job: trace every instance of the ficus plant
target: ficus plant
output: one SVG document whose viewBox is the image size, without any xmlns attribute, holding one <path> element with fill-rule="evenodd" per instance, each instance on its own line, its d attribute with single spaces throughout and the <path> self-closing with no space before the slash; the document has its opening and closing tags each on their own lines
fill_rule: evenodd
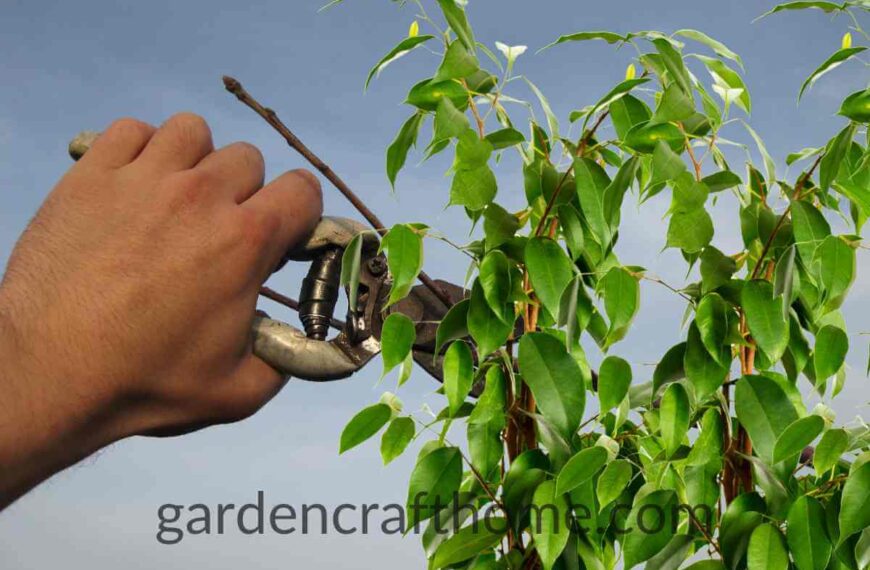
<svg viewBox="0 0 870 570">
<path fill-rule="evenodd" d="M 856 570 L 870 566 L 870 429 L 861 421 L 840 425 L 825 403 L 808 410 L 805 400 L 813 390 L 827 403 L 843 389 L 849 341 L 841 309 L 856 274 L 856 254 L 870 209 L 870 88 L 847 95 L 831 115 L 841 130 L 830 140 L 814 141 L 784 158 L 799 173 L 784 179 L 748 119 L 752 104 L 739 54 L 700 31 L 640 32 L 582 31 L 561 36 L 544 49 L 581 49 L 583 42 L 602 41 L 637 53 L 615 87 L 571 112 L 567 131 L 537 86 L 516 71 L 526 47 L 477 42 L 461 1 L 399 2 L 416 10 L 408 34 L 372 68 L 366 84 L 397 59 L 414 51 L 433 54 L 431 70 L 406 93 L 410 112 L 385 154 L 388 181 L 394 186 L 411 150 L 419 146 L 423 159 L 449 162 L 449 208 L 471 225 L 473 241 L 459 247 L 470 259 L 466 298 L 452 307 L 437 327 L 437 355 L 442 359 L 444 410 L 408 414 L 393 393 L 353 417 L 340 436 L 342 453 L 378 434 L 385 464 L 400 456 L 413 440 L 424 440 L 409 480 L 406 533 L 418 526 L 430 568 L 646 568 Z M 661 247 L 679 249 L 686 264 L 686 282 L 675 286 L 646 275 L 645 268 L 616 256 L 622 208 L 627 201 L 670 201 Z M 685 301 L 682 331 L 649 374 L 619 356 L 619 347 L 640 308 L 640 280 L 656 279 Z M 841 15 L 848 28 L 840 46 L 805 80 L 798 98 L 841 63 L 861 72 L 868 36 L 858 24 L 870 9 L 867 0 L 842 2 L 790 2 L 768 12 L 809 9 Z M 423 264 L 424 242 L 439 235 L 423 223 L 403 223 L 390 228 L 383 241 L 393 282 L 390 304 L 407 294 Z M 395 312 L 386 318 L 382 338 L 384 373 L 399 369 L 399 387 L 410 377 L 415 325 Z M 707 208 L 725 194 L 739 209 L 740 251 L 721 251 L 710 244 L 719 227 Z M 501 206 L 498 179 L 511 175 L 523 184 L 526 206 L 516 212 Z M 507 174 L 500 159 L 507 152 L 521 157 L 521 171 Z M 345 255 L 344 282 L 354 283 L 354 253 Z M 600 364 L 593 371 L 585 350 L 601 351 Z M 849 228 L 843 235 L 832 232 L 832 220 Z"/>
</svg>

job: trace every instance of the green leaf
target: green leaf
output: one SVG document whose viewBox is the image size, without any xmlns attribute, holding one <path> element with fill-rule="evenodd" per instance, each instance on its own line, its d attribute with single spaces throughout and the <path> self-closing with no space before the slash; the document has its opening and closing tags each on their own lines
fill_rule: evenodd
<svg viewBox="0 0 870 570">
<path fill-rule="evenodd" d="M 746 552 L 752 531 L 763 522 L 763 516 L 766 512 L 766 506 L 763 499 L 755 492 L 739 494 L 727 508 L 721 520 L 720 526 L 719 541 L 725 564 L 731 570 L 735 570 L 740 567 L 742 561 L 745 566 L 744 556 Z"/>
<path fill-rule="evenodd" d="M 631 480 L 633 471 L 630 461 L 622 459 L 618 459 L 609 463 L 599 477 L 597 481 L 596 492 L 599 503 L 602 509 L 620 496 Z"/>
<path fill-rule="evenodd" d="M 776 441 L 786 428 L 798 419 L 798 414 L 789 398 L 777 382 L 764 376 L 745 376 L 736 383 L 735 398 L 735 407 L 738 419 L 746 429 L 759 456 L 769 464 L 772 464 Z"/>
<path fill-rule="evenodd" d="M 824 509 L 816 499 L 806 496 L 802 496 L 796 500 L 789 510 L 787 521 L 787 543 L 797 570 L 824 570 L 827 566 L 832 550 L 832 546 L 824 526 L 821 522 L 825 520 Z"/>
<path fill-rule="evenodd" d="M 511 147 L 525 142 L 525 138 L 523 134 L 515 129 L 510 127 L 495 131 L 486 135 L 486 140 L 490 142 L 494 150 L 499 150 Z"/>
<path fill-rule="evenodd" d="M 391 187 L 395 188 L 395 181 L 398 173 L 404 165 L 410 148 L 415 145 L 424 114 L 418 112 L 413 115 L 404 123 L 396 137 L 388 148 L 386 158 L 386 168 Z"/>
<path fill-rule="evenodd" d="M 655 368 L 653 376 L 653 394 L 657 394 L 659 390 L 662 386 L 671 382 L 685 378 L 684 360 L 687 348 L 687 342 L 682 342 L 670 348 L 658 363 Z"/>
<path fill-rule="evenodd" d="M 577 195 L 578 195 L 582 211 L 594 238 L 604 250 L 608 247 L 612 238 L 609 220 L 606 214 L 604 205 L 606 188 L 610 185 L 610 181 L 604 169 L 594 161 L 588 158 L 577 158 L 574 162 L 573 170 Z"/>
<path fill-rule="evenodd" d="M 438 0 L 438 3 L 448 24 L 467 50 L 474 53 L 476 44 L 474 38 L 471 27 L 469 26 L 465 12 L 454 0 Z"/>
<path fill-rule="evenodd" d="M 870 122 L 870 89 L 867 89 L 853 93 L 844 100 L 838 113 L 854 121 L 861 123 L 866 123 Z"/>
<path fill-rule="evenodd" d="M 625 399 L 632 380 L 632 370 L 630 364 L 622 358 L 615 356 L 608 356 L 602 362 L 599 368 L 598 391 L 601 412 L 606 412 L 618 406 Z"/>
<path fill-rule="evenodd" d="M 456 149 L 456 166 L 457 170 L 472 170 L 485 166 L 492 154 L 493 150 L 492 146 L 487 140 L 479 138 L 478 134 L 471 128 L 468 128 L 459 136 Z"/>
<path fill-rule="evenodd" d="M 774 279 L 774 297 L 782 297 L 782 301 L 783 318 L 788 319 L 790 307 L 794 299 L 795 292 L 794 290 L 797 279 L 797 275 L 795 271 L 796 248 L 792 244 L 780 257 L 776 263 L 776 271 Z"/>
<path fill-rule="evenodd" d="M 610 345 L 624 337 L 632 321 L 637 313 L 640 301 L 640 291 L 637 279 L 622 267 L 614 267 L 603 277 L 599 284 L 599 289 L 604 294 L 605 310 L 610 322 L 610 328 L 608 332 L 606 346 Z"/>
<path fill-rule="evenodd" d="M 411 474 L 406 504 L 408 516 L 408 528 L 412 528 L 418 523 L 434 516 L 436 509 L 448 504 L 452 501 L 454 493 L 458 491 L 462 476 L 462 460 L 460 450 L 454 447 L 442 447 L 420 457 Z"/>
<path fill-rule="evenodd" d="M 831 233 L 830 226 L 818 209 L 804 201 L 792 202 L 791 210 L 792 224 L 796 247 L 800 256 L 807 268 L 814 262 L 816 249 Z"/>
<path fill-rule="evenodd" d="M 478 279 L 473 286 L 468 313 L 468 329 L 478 348 L 478 357 L 481 359 L 493 352 L 503 345 L 506 341 L 513 329 L 513 323 L 505 323 L 501 316 L 507 312 L 507 309 L 498 314 L 494 313 L 487 302 L 481 285 Z"/>
<path fill-rule="evenodd" d="M 433 125 L 434 125 L 433 144 L 452 138 L 457 138 L 463 133 L 470 128 L 470 124 L 466 116 L 456 108 L 449 98 L 442 98 L 438 104 Z"/>
<path fill-rule="evenodd" d="M 397 457 L 401 455 L 415 436 L 415 425 L 413 419 L 406 417 L 400 417 L 392 420 L 382 437 L 380 450 L 384 465 L 388 464 Z"/>
<path fill-rule="evenodd" d="M 739 55 L 717 40 L 699 31 L 691 29 L 680 29 L 672 35 L 685 37 L 703 44 L 713 50 L 717 55 L 735 61 L 742 69 L 743 63 Z"/>
<path fill-rule="evenodd" d="M 670 123 L 662 123 L 642 122 L 634 125 L 625 135 L 623 142 L 624 145 L 638 152 L 647 154 L 653 152 L 658 141 L 663 141 L 674 151 L 680 150 L 684 146 L 685 140 L 684 134 L 674 125 Z"/>
<path fill-rule="evenodd" d="M 594 105 L 590 109 L 586 116 L 586 122 L 583 129 L 585 132 L 585 126 L 589 119 L 593 116 L 600 110 L 610 105 L 614 102 L 623 97 L 636 87 L 648 82 L 650 78 L 628 79 L 618 84 L 605 95 Z"/>
<path fill-rule="evenodd" d="M 473 358 L 471 350 L 464 341 L 454 341 L 446 351 L 443 362 L 443 377 L 444 391 L 448 401 L 451 415 L 456 415 L 464 402 L 471 388 L 473 377 Z"/>
<path fill-rule="evenodd" d="M 604 448 L 599 446 L 593 446 L 580 451 L 571 458 L 560 471 L 556 480 L 556 493 L 560 495 L 571 491 L 579 487 L 591 479 L 607 462 L 608 454 Z"/>
<path fill-rule="evenodd" d="M 490 249 L 500 246 L 512 238 L 520 227 L 520 222 L 516 216 L 508 212 L 496 203 L 490 203 L 484 212 L 484 228 L 486 247 Z"/>
<path fill-rule="evenodd" d="M 432 81 L 436 83 L 444 81 L 468 77 L 479 69 L 479 64 L 476 58 L 462 42 L 457 40 L 451 43 L 448 47 L 441 63 Z"/>
<path fill-rule="evenodd" d="M 545 481 L 538 486 L 533 496 L 530 528 L 536 550 L 541 560 L 544 570 L 551 570 L 567 544 L 570 534 L 570 529 L 567 523 L 567 514 L 570 509 L 564 497 L 556 491 L 555 481 Z"/>
<path fill-rule="evenodd" d="M 458 109 L 463 110 L 467 107 L 468 101 L 468 94 L 466 90 L 460 83 L 451 80 L 440 82 L 434 82 L 430 79 L 426 79 L 414 85 L 409 92 L 405 102 L 420 109 L 427 111 L 436 111 L 439 101 L 443 98 L 449 98 Z"/>
<path fill-rule="evenodd" d="M 469 452 L 472 465 L 480 473 L 484 480 L 491 480 L 497 474 L 504 452 L 504 447 L 501 437 L 502 426 L 494 422 L 488 423 L 469 423 L 467 429 Z"/>
<path fill-rule="evenodd" d="M 548 49 L 553 46 L 568 42 L 596 40 L 603 40 L 610 44 L 614 44 L 620 42 L 627 42 L 629 38 L 613 32 L 605 31 L 591 31 L 587 32 L 579 32 L 561 36 L 555 41 L 541 49 L 539 52 Z"/>
<path fill-rule="evenodd" d="M 768 522 L 755 528 L 750 538 L 747 556 L 749 570 L 787 570 L 789 566 L 789 560 L 785 542 L 778 528 Z"/>
<path fill-rule="evenodd" d="M 575 260 L 581 256 L 584 251 L 585 237 L 583 230 L 583 224 L 581 220 L 579 212 L 570 204 L 566 204 L 559 207 L 558 212 L 558 216 L 559 220 L 571 258 Z"/>
<path fill-rule="evenodd" d="M 691 97 L 676 84 L 672 84 L 665 88 L 658 106 L 652 118 L 652 122 L 657 123 L 677 122 L 684 121 L 691 117 L 695 112 L 694 102 Z"/>
<path fill-rule="evenodd" d="M 866 461 L 859 466 L 853 466 L 843 489 L 839 518 L 840 536 L 838 546 L 852 535 L 870 527 L 870 462 Z"/>
<path fill-rule="evenodd" d="M 703 317 L 699 315 L 689 329 L 684 360 L 684 367 L 686 376 L 694 388 L 698 399 L 703 400 L 712 394 L 721 387 L 728 374 L 730 366 L 730 354 L 720 343 L 716 349 L 717 353 L 711 353 L 705 344 L 699 326 L 699 320 Z"/>
<path fill-rule="evenodd" d="M 692 90 L 691 82 L 681 54 L 675 48 L 672 42 L 666 39 L 660 38 L 652 41 L 661 56 L 661 61 L 670 76 L 671 81 L 677 84 L 684 93 L 691 94 Z"/>
<path fill-rule="evenodd" d="M 801 10 L 811 8 L 820 9 L 827 13 L 842 10 L 842 6 L 833 2 L 823 1 L 796 1 L 780 4 L 778 5 L 758 18 L 759 19 L 778 12 L 788 10 Z"/>
<path fill-rule="evenodd" d="M 512 289 L 511 282 L 511 267 L 506 255 L 498 250 L 493 250 L 486 255 L 480 264 L 479 279 L 487 302 L 494 313 L 507 323 L 513 324 L 514 316 L 513 304 L 508 304 Z"/>
<path fill-rule="evenodd" d="M 825 426 L 824 420 L 819 415 L 810 415 L 797 420 L 787 427 L 777 439 L 774 449 L 773 462 L 777 463 L 793 457 L 799 454 L 821 433 Z"/>
<path fill-rule="evenodd" d="M 475 168 L 458 170 L 455 174 L 450 192 L 450 204 L 463 206 L 473 211 L 480 210 L 486 207 L 495 197 L 497 193 L 497 182 L 494 174 L 488 165 L 484 164 Z"/>
<path fill-rule="evenodd" d="M 823 192 L 827 191 L 837 176 L 844 159 L 851 147 L 856 127 L 852 122 L 835 137 L 831 140 L 827 146 L 819 167 L 820 175 L 819 190 Z"/>
<path fill-rule="evenodd" d="M 468 336 L 467 318 L 470 301 L 466 299 L 459 302 L 449 309 L 439 324 L 436 333 L 436 340 L 434 354 L 438 355 L 446 342 Z"/>
<path fill-rule="evenodd" d="M 438 547 L 432 560 L 432 569 L 438 569 L 452 566 L 469 559 L 483 552 L 488 551 L 497 546 L 501 541 L 508 528 L 508 521 L 501 517 L 490 517 L 485 524 L 479 524 L 476 520 L 472 525 L 462 528 Z"/>
<path fill-rule="evenodd" d="M 691 466 L 701 466 L 708 465 L 714 462 L 718 465 L 722 463 L 723 457 L 723 420 L 719 410 L 711 407 L 703 414 L 700 424 L 700 433 L 694 443 L 687 459 L 687 464 Z"/>
<path fill-rule="evenodd" d="M 704 250 L 701 256 L 700 271 L 702 278 L 702 293 L 708 293 L 715 290 L 721 286 L 726 284 L 731 280 L 731 276 L 737 271 L 737 266 L 735 260 L 725 255 L 713 246 L 707 246 Z"/>
<path fill-rule="evenodd" d="M 611 118 L 614 128 L 619 139 L 623 140 L 632 128 L 651 119 L 652 114 L 648 106 L 641 100 L 629 94 L 627 94 L 612 102 L 609 106 Z"/>
<path fill-rule="evenodd" d="M 843 365 L 848 351 L 848 336 L 841 328 L 831 325 L 826 325 L 820 329 L 816 335 L 816 341 L 813 356 L 815 375 L 815 385 L 819 385 L 838 372 Z"/>
<path fill-rule="evenodd" d="M 660 427 L 663 441 L 668 455 L 673 455 L 682 442 L 688 432 L 690 416 L 690 406 L 688 394 L 681 383 L 673 383 L 668 386 L 661 400 L 660 413 Z"/>
<path fill-rule="evenodd" d="M 558 315 L 561 296 L 573 276 L 573 264 L 563 249 L 552 239 L 541 237 L 536 237 L 528 240 L 525 249 L 525 262 L 531 283 L 536 294 L 545 308 L 553 315 Z"/>
<path fill-rule="evenodd" d="M 350 312 L 356 312 L 357 308 L 357 301 L 359 289 L 360 269 L 363 238 L 362 234 L 357 234 L 351 240 L 342 253 L 342 265 L 340 279 L 340 285 L 348 287 L 348 308 Z"/>
<path fill-rule="evenodd" d="M 837 300 L 850 288 L 855 275 L 855 251 L 838 236 L 828 236 L 818 247 L 815 254 L 820 264 L 821 282 L 828 300 Z"/>
<path fill-rule="evenodd" d="M 842 64 L 858 54 L 866 50 L 865 46 L 842 49 L 839 50 L 832 55 L 815 70 L 803 83 L 799 92 L 798 100 L 800 100 L 806 89 L 812 87 L 815 82 L 824 75 Z"/>
<path fill-rule="evenodd" d="M 677 570 L 686 559 L 690 553 L 690 549 L 695 539 L 691 535 L 679 534 L 673 537 L 665 547 L 657 554 L 648 560 L 645 566 L 645 570 Z"/>
<path fill-rule="evenodd" d="M 740 75 L 720 60 L 700 55 L 695 55 L 707 68 L 715 83 L 724 89 L 733 90 L 741 90 L 738 96 L 734 99 L 734 103 L 746 113 L 750 115 L 752 107 L 750 94 Z M 722 98 L 727 101 L 726 97 Z"/>
<path fill-rule="evenodd" d="M 402 313 L 395 312 L 388 315 L 383 324 L 381 336 L 381 352 L 384 366 L 382 377 L 389 373 L 392 369 L 403 362 L 411 351 L 416 335 L 414 322 Z"/>
<path fill-rule="evenodd" d="M 504 414 L 506 401 L 506 382 L 504 373 L 500 366 L 492 366 L 486 370 L 485 381 L 485 387 L 468 419 L 468 424 L 487 423 L 493 423 L 500 426 L 505 422 Z"/>
<path fill-rule="evenodd" d="M 742 182 L 741 178 L 736 174 L 728 170 L 724 170 L 707 176 L 703 178 L 701 182 L 705 184 L 709 190 L 710 194 L 739 186 Z"/>
<path fill-rule="evenodd" d="M 741 121 L 744 127 L 753 139 L 764 162 L 767 179 L 771 184 L 776 180 L 775 163 L 766 148 L 762 139 L 752 127 L 747 123 Z"/>
<path fill-rule="evenodd" d="M 788 346 L 789 334 L 788 322 L 783 318 L 780 300 L 774 298 L 772 285 L 768 282 L 763 280 L 752 280 L 745 283 L 741 295 L 741 299 L 748 326 L 753 338 L 773 363 L 780 359 Z"/>
<path fill-rule="evenodd" d="M 340 437 L 340 448 L 339 453 L 341 454 L 353 448 L 362 443 L 377 433 L 390 419 L 392 415 L 392 409 L 387 404 L 379 403 L 365 408 L 355 415 L 345 427 Z"/>
<path fill-rule="evenodd" d="M 687 253 L 694 253 L 699 252 L 707 246 L 713 238 L 714 230 L 712 220 L 705 209 L 701 208 L 695 210 L 675 212 L 670 219 L 667 236 L 667 246 L 678 248 Z"/>
<path fill-rule="evenodd" d="M 719 294 L 711 293 L 704 296 L 697 306 L 695 322 L 699 331 L 701 340 L 708 353 L 721 365 L 729 365 L 731 360 L 730 351 L 723 352 L 723 347 L 726 343 L 729 330 L 729 317 L 733 312 Z"/>
<path fill-rule="evenodd" d="M 553 112 L 547 99 L 537 86 L 525 77 L 523 78 L 538 99 L 544 112 L 548 125 L 550 131 L 551 139 L 555 141 L 560 138 L 558 120 Z"/>
<path fill-rule="evenodd" d="M 524 381 L 531 389 L 541 413 L 550 421 L 563 437 L 570 439 L 581 422 L 585 405 L 585 388 L 582 373 L 578 364 L 557 338 L 545 333 L 528 333 L 521 337 L 519 344 L 519 367 Z"/>
<path fill-rule="evenodd" d="M 847 450 L 850 444 L 850 439 L 848 433 L 842 429 L 832 429 L 825 432 L 815 450 L 813 458 L 813 464 L 816 472 L 819 477 L 831 470 L 838 462 L 842 456 Z"/>
<path fill-rule="evenodd" d="M 633 529 L 623 539 L 623 551 L 626 569 L 630 569 L 659 553 L 670 541 L 674 534 L 675 525 L 673 520 L 677 499 L 676 494 L 671 490 L 657 490 L 636 499 L 627 521 L 623 526 L 627 529 Z"/>
<path fill-rule="evenodd" d="M 417 47 L 434 38 L 432 35 L 424 35 L 422 36 L 408 37 L 404 39 L 398 44 L 375 65 L 368 74 L 365 84 L 365 89 L 367 89 L 371 81 L 375 76 L 379 75 L 381 71 L 394 61 L 405 55 Z"/>
<path fill-rule="evenodd" d="M 381 249 L 387 252 L 388 265 L 390 273 L 393 278 L 393 282 L 389 297 L 388 304 L 393 304 L 406 296 L 409 292 L 422 268 L 423 260 L 423 249 L 422 236 L 407 224 L 397 224 L 391 228 L 381 241 Z"/>
<path fill-rule="evenodd" d="M 681 157 L 677 154 L 663 141 L 657 141 L 652 157 L 652 176 L 649 185 L 654 187 L 659 184 L 667 182 L 675 179 L 687 170 L 686 166 Z"/>
</svg>

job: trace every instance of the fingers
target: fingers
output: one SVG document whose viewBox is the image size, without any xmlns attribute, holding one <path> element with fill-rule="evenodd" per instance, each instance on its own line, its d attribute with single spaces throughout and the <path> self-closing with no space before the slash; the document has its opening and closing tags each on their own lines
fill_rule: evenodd
<svg viewBox="0 0 870 570">
<path fill-rule="evenodd" d="M 91 148 L 82 158 L 80 162 L 113 169 L 123 167 L 136 159 L 157 130 L 152 125 L 128 117 L 114 122 L 96 139 Z"/>
<path fill-rule="evenodd" d="M 289 377 L 282 375 L 259 358 L 249 353 L 240 364 L 235 374 L 224 383 L 215 395 L 218 402 L 218 421 L 223 423 L 237 421 L 244 419 L 255 413 L 276 395 L 288 381 Z"/>
<path fill-rule="evenodd" d="M 256 218 L 275 226 L 274 235 L 267 240 L 263 254 L 262 281 L 268 277 L 289 249 L 307 237 L 318 223 L 322 215 L 322 196 L 319 182 L 313 174 L 301 169 L 287 172 L 269 183 L 242 204 L 243 208 L 249 209 L 257 214 Z"/>
<path fill-rule="evenodd" d="M 147 166 L 151 172 L 168 173 L 191 169 L 214 150 L 210 129 L 203 118 L 191 113 L 179 113 L 167 120 L 154 134 L 139 156 L 137 162 Z"/>
<path fill-rule="evenodd" d="M 194 169 L 208 173 L 208 179 L 214 180 L 216 185 L 213 191 L 225 194 L 237 203 L 243 202 L 263 186 L 265 167 L 264 160 L 259 150 L 254 146 L 247 143 L 237 142 L 222 148 L 206 156 Z"/>
</svg>

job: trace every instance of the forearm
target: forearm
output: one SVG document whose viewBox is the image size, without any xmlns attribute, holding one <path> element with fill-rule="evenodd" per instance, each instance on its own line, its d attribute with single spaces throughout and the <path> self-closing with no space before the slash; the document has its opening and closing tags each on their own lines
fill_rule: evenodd
<svg viewBox="0 0 870 570">
<path fill-rule="evenodd" d="M 109 443 L 118 435 L 107 400 L 108 396 L 99 390 L 91 389 L 70 375 L 68 362 L 53 363 L 49 354 L 42 352 L 22 335 L 21 327 L 16 325 L 14 308 L 7 295 L 0 287 L 0 393 L 4 394 L 0 402 L 0 510 L 8 505 L 39 483 L 59 471 L 76 463 Z"/>
</svg>

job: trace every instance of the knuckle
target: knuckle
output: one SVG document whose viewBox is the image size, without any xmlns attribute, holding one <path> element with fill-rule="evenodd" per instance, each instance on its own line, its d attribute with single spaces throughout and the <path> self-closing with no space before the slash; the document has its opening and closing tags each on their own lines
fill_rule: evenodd
<svg viewBox="0 0 870 570">
<path fill-rule="evenodd" d="M 145 122 L 132 118 L 126 117 L 113 121 L 106 131 L 121 139 L 131 139 L 140 140 L 150 137 L 153 132 L 153 127 Z"/>
<path fill-rule="evenodd" d="M 256 250 L 259 250 L 272 239 L 279 229 L 280 223 L 280 219 L 276 214 L 267 211 L 265 212 L 248 208 L 240 208 L 236 223 L 236 240 Z"/>
<path fill-rule="evenodd" d="M 236 149 L 242 164 L 245 169 L 262 173 L 265 169 L 265 163 L 264 158 L 260 150 L 252 144 L 245 142 L 237 142 L 232 145 Z"/>
<path fill-rule="evenodd" d="M 174 209 L 193 206 L 203 201 L 208 196 L 210 186 L 214 183 L 209 172 L 198 169 L 193 169 L 173 174 L 167 178 L 165 184 L 170 196 L 170 206 Z"/>
<path fill-rule="evenodd" d="M 313 202 L 322 205 L 322 191 L 319 179 L 310 171 L 306 169 L 298 169 L 291 171 L 291 174 L 298 178 L 302 183 L 300 187 L 302 191 L 308 194 L 307 198 Z"/>
<path fill-rule="evenodd" d="M 183 112 L 172 116 L 167 122 L 165 126 L 171 130 L 179 140 L 179 144 L 183 146 L 193 145 L 198 146 L 209 144 L 211 140 L 211 132 L 205 119 L 196 114 L 188 112 Z"/>
</svg>

